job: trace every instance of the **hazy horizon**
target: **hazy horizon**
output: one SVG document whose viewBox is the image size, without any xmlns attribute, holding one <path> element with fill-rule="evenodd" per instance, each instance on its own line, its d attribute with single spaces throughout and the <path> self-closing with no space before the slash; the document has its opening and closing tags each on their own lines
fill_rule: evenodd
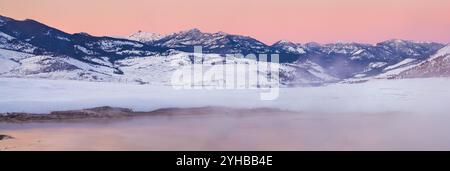
<svg viewBox="0 0 450 171">
<path fill-rule="evenodd" d="M 427 1 L 423 0 L 369 0 L 365 1 L 349 0 L 282 0 L 278 1 L 234 0 L 229 1 L 221 0 L 217 1 L 195 0 L 184 1 L 168 0 L 131 0 L 127 1 L 113 0 L 102 0 L 90 1 L 86 0 L 70 1 L 46 0 L 35 1 L 31 0 L 0 0 L 0 14 L 15 19 L 33 19 L 66 32 L 71 33 L 85 32 L 98 36 L 127 36 L 140 30 L 153 33 L 166 34 L 197 28 L 204 32 L 212 33 L 222 31 L 230 34 L 247 35 L 270 45 L 280 40 L 286 40 L 298 43 L 317 42 L 322 44 L 340 42 L 355 42 L 373 44 L 392 39 L 399 39 L 430 42 L 449 43 L 450 31 L 450 11 L 446 9 L 450 5 L 450 1 L 440 0 Z"/>
</svg>

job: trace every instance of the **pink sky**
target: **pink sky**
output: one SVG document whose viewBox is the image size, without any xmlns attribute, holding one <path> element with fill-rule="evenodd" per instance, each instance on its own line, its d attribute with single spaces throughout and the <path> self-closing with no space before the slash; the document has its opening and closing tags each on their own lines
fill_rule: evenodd
<svg viewBox="0 0 450 171">
<path fill-rule="evenodd" d="M 324 43 L 340 41 L 374 43 L 393 38 L 397 38 L 421 41 L 434 41 L 446 43 L 450 43 L 450 0 L 0 0 L 0 15 L 7 16 L 18 19 L 31 18 L 70 33 L 81 32 L 87 32 L 94 35 L 128 35 L 139 30 L 164 34 L 192 28 L 198 28 L 205 32 L 215 32 L 222 31 L 234 34 L 248 35 L 269 44 L 282 39 L 300 43 L 313 41 Z"/>
</svg>

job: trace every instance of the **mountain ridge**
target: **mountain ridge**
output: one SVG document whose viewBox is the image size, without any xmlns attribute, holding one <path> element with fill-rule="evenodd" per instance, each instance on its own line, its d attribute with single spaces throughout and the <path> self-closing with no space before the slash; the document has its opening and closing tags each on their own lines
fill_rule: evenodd
<svg viewBox="0 0 450 171">
<path fill-rule="evenodd" d="M 7 69 L 1 76 L 14 76 L 18 77 L 34 75 L 40 77 L 56 78 L 65 77 L 62 73 L 71 73 L 70 79 L 78 79 L 99 80 L 103 78 L 107 80 L 113 77 L 126 77 L 130 73 L 138 73 L 131 70 L 127 63 L 134 65 L 143 65 L 132 61 L 140 61 L 152 65 L 133 68 L 137 70 L 142 69 L 151 73 L 155 72 L 155 65 L 160 66 L 159 70 L 167 70 L 163 67 L 175 69 L 163 61 L 170 60 L 187 60 L 180 55 L 189 55 L 193 52 L 194 46 L 201 46 L 205 57 L 220 57 L 226 54 L 279 54 L 284 77 L 280 80 L 285 80 L 287 84 L 301 81 L 306 82 L 323 83 L 356 78 L 370 78 L 390 73 L 400 74 L 392 70 L 410 67 L 428 59 L 440 49 L 445 47 L 444 44 L 432 42 L 420 42 L 397 39 L 392 39 L 373 44 L 351 42 L 347 43 L 342 42 L 323 44 L 312 42 L 303 44 L 282 40 L 270 45 L 248 36 L 229 34 L 224 32 L 210 33 L 205 33 L 198 29 L 190 29 L 166 35 L 150 34 L 141 31 L 124 38 L 117 38 L 106 36 L 93 36 L 86 33 L 78 33 L 70 34 L 31 19 L 19 20 L 0 16 L 0 49 L 16 51 L 18 56 L 28 56 L 20 53 L 30 54 L 32 56 L 25 59 L 8 56 L 15 53 L 2 50 L 3 56 L 2 60 L 11 70 Z M 151 82 L 151 79 L 145 79 L 132 75 L 134 80 L 140 82 Z M 229 58 L 236 63 L 245 63 L 245 60 Z M 147 60 L 161 61 L 161 63 L 155 63 Z M 161 56 L 168 56 L 164 60 Z M 181 59 L 173 59 L 177 56 Z M 30 66 L 38 67 L 30 69 Z M 145 73 L 139 73 L 141 77 Z"/>
</svg>

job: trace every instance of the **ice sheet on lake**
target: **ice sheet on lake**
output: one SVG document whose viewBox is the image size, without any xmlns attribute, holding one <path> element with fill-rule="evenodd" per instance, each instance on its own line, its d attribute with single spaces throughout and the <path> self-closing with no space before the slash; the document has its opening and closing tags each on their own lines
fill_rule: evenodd
<svg viewBox="0 0 450 171">
<path fill-rule="evenodd" d="M 65 110 L 105 106 L 125 107 L 143 111 L 147 111 L 167 107 L 192 107 L 215 106 L 246 108 L 265 107 L 286 109 L 307 112 L 342 114 L 349 113 L 377 113 L 394 112 L 428 114 L 446 114 L 450 109 L 448 102 L 450 98 L 450 79 L 442 78 L 391 80 L 374 80 L 366 83 L 356 84 L 337 84 L 321 87 L 308 87 L 286 88 L 281 89 L 279 99 L 272 101 L 260 101 L 260 90 L 175 90 L 171 87 L 143 85 L 135 85 L 119 83 L 107 83 L 72 81 L 30 79 L 6 78 L 0 78 L 0 113 L 11 112 L 24 112 L 45 113 L 57 110 Z"/>
</svg>

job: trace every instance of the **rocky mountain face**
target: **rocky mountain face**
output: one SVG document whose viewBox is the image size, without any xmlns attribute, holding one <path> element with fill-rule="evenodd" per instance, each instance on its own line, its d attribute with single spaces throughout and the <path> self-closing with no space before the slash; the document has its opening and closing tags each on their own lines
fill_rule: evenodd
<svg viewBox="0 0 450 171">
<path fill-rule="evenodd" d="M 204 33 L 197 29 L 193 29 L 167 35 L 161 35 L 139 31 L 126 38 L 98 37 L 83 33 L 69 34 L 33 20 L 16 20 L 0 16 L 0 77 L 21 77 L 99 81 L 135 82 L 143 84 L 154 84 L 159 83 L 168 84 L 171 73 L 175 70 L 192 62 L 191 57 L 195 46 L 201 46 L 204 54 L 202 61 L 213 61 L 202 63 L 211 66 L 219 64 L 249 64 L 254 62 L 247 59 L 226 57 L 226 54 L 280 54 L 280 81 L 287 85 L 314 85 L 352 79 L 388 78 L 422 77 L 433 76 L 448 76 L 448 55 L 441 55 L 446 48 L 443 44 L 428 42 L 418 42 L 394 39 L 382 42 L 374 45 L 357 43 L 340 43 L 324 44 L 312 43 L 300 44 L 287 41 L 279 41 L 272 45 L 267 45 L 253 38 L 246 36 L 228 34 L 223 32 L 213 33 Z"/>
</svg>

